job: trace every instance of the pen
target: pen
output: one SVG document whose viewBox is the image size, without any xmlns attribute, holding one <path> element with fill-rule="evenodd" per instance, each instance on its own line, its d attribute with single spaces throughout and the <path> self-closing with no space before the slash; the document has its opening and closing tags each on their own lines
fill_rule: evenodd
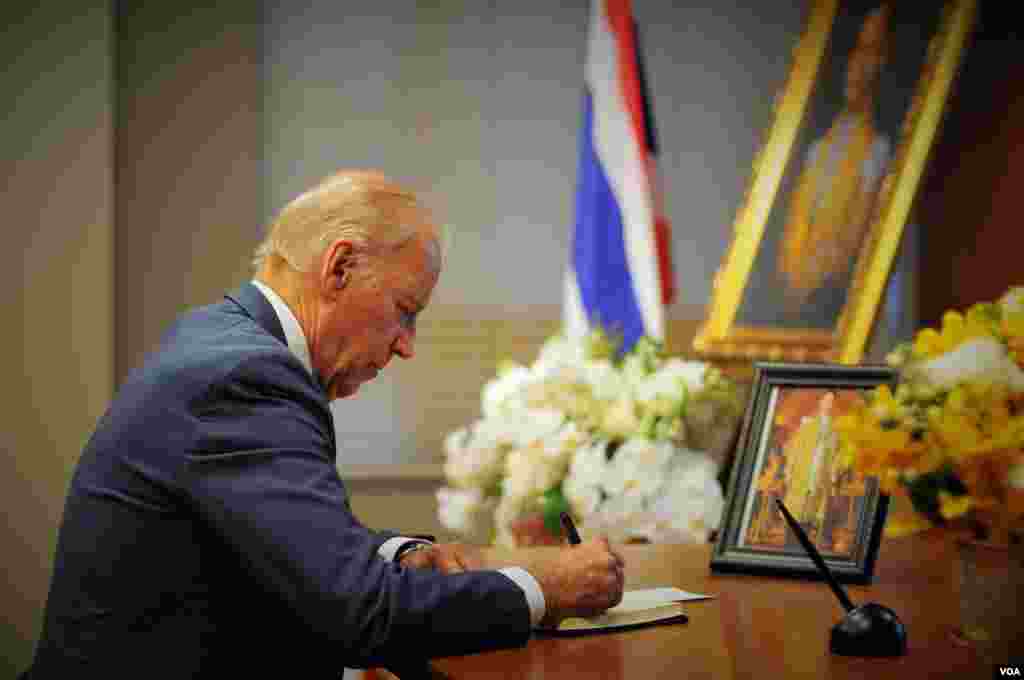
<svg viewBox="0 0 1024 680">
<path fill-rule="evenodd" d="M 581 539 L 577 530 L 569 514 L 563 511 L 560 514 L 561 523 L 565 531 L 570 545 L 578 545 L 581 543 Z"/>
<path fill-rule="evenodd" d="M 824 560 L 807 535 L 793 517 L 780 499 L 776 499 L 776 504 L 784 516 L 791 529 L 798 539 L 846 611 L 854 610 L 854 605 L 827 566 Z"/>
</svg>

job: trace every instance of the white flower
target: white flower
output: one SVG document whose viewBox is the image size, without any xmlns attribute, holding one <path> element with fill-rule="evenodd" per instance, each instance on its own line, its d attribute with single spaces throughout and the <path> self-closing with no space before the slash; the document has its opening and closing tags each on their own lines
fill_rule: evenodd
<svg viewBox="0 0 1024 680">
<path fill-rule="evenodd" d="M 638 386 L 636 394 L 638 399 L 651 400 L 658 396 L 666 396 L 670 398 L 678 399 L 682 391 L 681 385 L 685 386 L 686 390 L 693 394 L 703 387 L 708 367 L 704 362 L 686 361 L 676 358 L 671 358 L 663 363 L 658 369 Z"/>
<path fill-rule="evenodd" d="M 594 396 L 599 399 L 611 400 L 616 398 L 627 391 L 627 384 L 623 376 L 608 359 L 599 360 L 589 360 L 581 363 L 578 368 L 579 374 L 584 382 L 589 385 Z"/>
<path fill-rule="evenodd" d="M 602 484 L 605 491 L 613 498 L 628 494 L 645 498 L 653 496 L 663 483 L 677 448 L 670 442 L 657 442 L 639 438 L 634 438 L 627 441 L 616 450 L 606 469 Z"/>
<path fill-rule="evenodd" d="M 641 423 L 639 417 L 636 403 L 630 396 L 624 396 L 614 401 L 604 412 L 600 425 L 601 432 L 612 438 L 627 438 L 637 435 Z"/>
<path fill-rule="evenodd" d="M 465 442 L 465 447 L 493 449 L 505 449 L 506 452 L 518 444 L 518 432 L 517 427 L 520 419 L 512 414 L 495 416 L 476 421 L 470 429 L 470 438 Z"/>
<path fill-rule="evenodd" d="M 562 485 L 563 493 L 577 515 L 584 517 L 593 513 L 597 508 L 602 498 L 601 485 L 605 474 L 607 441 L 601 440 L 577 449 L 572 458 L 568 474 Z"/>
<path fill-rule="evenodd" d="M 482 411 L 485 418 L 498 415 L 504 411 L 519 409 L 524 407 L 523 395 L 526 389 L 535 379 L 530 370 L 523 366 L 513 365 L 507 369 L 499 376 L 488 382 L 482 390 Z"/>
<path fill-rule="evenodd" d="M 584 345 L 579 339 L 569 339 L 560 335 L 549 338 L 543 345 L 538 353 L 538 357 L 531 368 L 536 376 L 546 377 L 559 372 L 562 368 L 578 366 L 584 359 Z"/>
<path fill-rule="evenodd" d="M 619 539 L 641 537 L 653 540 L 705 540 L 708 528 L 717 525 L 723 499 L 714 477 L 718 463 L 706 454 L 676 448 L 680 445 L 708 449 L 716 455 L 726 448 L 736 425 L 731 385 L 705 364 L 677 359 L 661 360 L 657 343 L 640 343 L 617 365 L 609 359 L 608 338 L 556 336 L 545 342 L 532 366 L 505 364 L 499 375 L 484 386 L 481 397 L 482 419 L 449 434 L 444 441 L 445 471 L 449 486 L 438 493 L 442 523 L 460 533 L 485 539 L 492 534 L 497 544 L 514 545 L 513 524 L 539 511 L 544 493 L 559 487 L 588 530 L 596 527 Z M 591 440 L 595 432 L 601 437 L 626 440 L 608 461 L 608 439 Z M 499 498 L 487 497 L 498 489 Z"/>
<path fill-rule="evenodd" d="M 958 383 L 971 380 L 984 381 L 1007 385 L 1016 390 L 1024 390 L 1024 373 L 1015 363 L 1002 344 L 992 338 L 976 338 L 963 343 L 954 349 L 942 355 L 916 365 L 911 370 L 922 377 L 933 386 L 941 388 L 951 388 Z"/>
<path fill-rule="evenodd" d="M 505 462 L 505 476 L 501 483 L 504 497 L 520 500 L 536 498 L 562 481 L 567 467 L 567 461 L 544 455 L 542 446 L 515 450 L 509 454 Z"/>
<path fill-rule="evenodd" d="M 714 529 L 719 526 L 724 499 L 721 487 L 717 479 L 718 466 L 711 458 L 698 452 L 690 451 L 686 455 L 678 457 L 675 469 L 665 487 L 667 491 L 663 498 L 668 507 L 691 508 L 702 513 L 687 522 L 687 526 L 692 526 L 694 521 L 705 526 L 709 529 Z M 678 519 L 686 517 L 687 512 L 677 512 L 673 515 Z"/>
<path fill-rule="evenodd" d="M 676 464 L 663 488 L 663 492 L 650 504 L 649 513 L 652 519 L 645 537 L 652 542 L 706 542 L 711 530 L 718 528 L 724 506 L 724 497 L 716 477 L 717 467 L 713 461 L 703 454 L 693 451 L 682 451 L 676 460 Z"/>
<path fill-rule="evenodd" d="M 621 373 L 627 389 L 631 392 L 635 391 L 638 385 L 646 381 L 649 376 L 653 375 L 655 367 L 652 367 L 650 359 L 644 355 L 629 353 L 623 359 L 621 367 Z"/>
<path fill-rule="evenodd" d="M 466 446 L 472 435 L 467 427 L 461 427 L 451 432 L 444 438 L 443 447 L 446 457 L 458 455 Z"/>
<path fill-rule="evenodd" d="M 570 422 L 563 425 L 556 431 L 540 441 L 544 455 L 560 464 L 568 466 L 575 451 L 588 440 L 587 435 L 579 430 L 575 424 Z"/>
<path fill-rule="evenodd" d="M 599 534 L 607 536 L 611 542 L 622 542 L 634 538 L 644 537 L 647 524 L 650 520 L 649 514 L 645 511 L 646 503 L 642 497 L 631 494 L 609 498 L 605 501 L 595 513 L 585 516 L 584 523 L 588 534 Z"/>
<path fill-rule="evenodd" d="M 445 440 L 446 459 L 444 465 L 444 472 L 447 479 L 451 484 L 463 488 L 479 487 L 487 488 L 497 481 L 503 470 L 505 450 L 499 446 L 480 446 L 471 439 L 465 429 L 452 432 Z"/>
<path fill-rule="evenodd" d="M 494 485 L 504 472 L 506 455 L 511 451 L 530 446 L 553 446 L 550 456 L 567 461 L 571 454 L 569 450 L 581 435 L 574 426 L 567 429 L 563 426 L 564 416 L 561 412 L 548 410 L 512 411 L 478 421 L 469 429 L 461 428 L 449 434 L 445 440 L 446 459 L 444 465 L 445 476 L 450 483 L 461 488 L 479 487 L 485 489 Z"/>
<path fill-rule="evenodd" d="M 1004 314 L 1024 311 L 1024 287 L 1014 287 L 1007 291 L 999 300 L 999 304 Z"/>
<path fill-rule="evenodd" d="M 518 442 L 523 446 L 527 446 L 550 437 L 557 433 L 562 427 L 566 417 L 562 412 L 551 409 L 530 409 L 520 413 L 517 424 L 518 432 Z"/>
<path fill-rule="evenodd" d="M 442 486 L 436 493 L 439 509 L 438 514 L 440 523 L 445 527 L 463 536 L 468 540 L 475 543 L 488 543 L 493 529 L 492 517 L 494 508 L 497 503 L 497 498 L 485 498 L 479 489 L 454 489 Z"/>
<path fill-rule="evenodd" d="M 548 409 L 523 409 L 504 413 L 478 421 L 474 427 L 472 445 L 477 446 L 504 446 L 512 448 L 522 447 L 549 436 L 560 428 L 565 418 L 561 412 Z"/>
</svg>

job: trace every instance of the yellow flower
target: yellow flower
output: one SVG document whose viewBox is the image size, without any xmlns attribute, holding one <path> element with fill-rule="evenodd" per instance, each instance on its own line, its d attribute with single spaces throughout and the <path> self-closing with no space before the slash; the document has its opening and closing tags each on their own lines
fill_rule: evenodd
<svg viewBox="0 0 1024 680">
<path fill-rule="evenodd" d="M 965 324 L 964 318 L 958 311 L 951 310 L 944 313 L 942 319 L 942 335 L 947 341 L 955 339 L 961 336 L 963 332 Z"/>
<path fill-rule="evenodd" d="M 898 516 L 886 519 L 883 532 L 885 537 L 890 538 L 899 538 L 932 528 L 934 525 L 923 516 L 916 513 L 912 515 Z"/>
<path fill-rule="evenodd" d="M 942 338 L 936 330 L 930 328 L 926 328 L 919 332 L 914 341 L 913 352 L 915 356 L 923 358 L 929 358 L 940 354 L 944 352 L 942 345 Z"/>
<path fill-rule="evenodd" d="M 1004 315 L 1000 330 L 1008 338 L 1024 338 L 1024 311 L 1018 311 L 1016 312 L 1009 312 Z"/>
<path fill-rule="evenodd" d="M 894 396 L 888 385 L 882 385 L 876 389 L 871 405 L 871 414 L 880 421 L 891 419 L 897 420 L 903 417 L 905 410 L 903 406 Z"/>
<path fill-rule="evenodd" d="M 913 355 L 919 359 L 929 359 L 947 353 L 965 342 L 976 338 L 997 337 L 998 331 L 993 316 L 988 310 L 992 306 L 979 304 L 974 306 L 964 315 L 956 311 L 947 311 L 943 316 L 940 330 L 926 328 L 918 333 L 913 343 Z"/>
<path fill-rule="evenodd" d="M 897 354 L 906 362 L 901 368 L 901 381 L 894 391 L 885 385 L 875 389 L 866 404 L 851 409 L 835 421 L 843 461 L 862 474 L 876 477 L 883 493 L 908 493 L 915 480 L 927 473 L 952 474 L 966 492 L 957 493 L 925 484 L 913 487 L 915 493 L 927 493 L 943 518 L 953 520 L 968 515 L 995 530 L 1015 524 L 1024 528 L 1024 388 L 1018 367 L 1024 369 L 1024 287 L 1016 305 L 981 303 L 964 312 L 947 311 L 939 328 L 921 330 L 910 344 L 901 345 Z M 921 517 L 920 525 L 927 525 L 929 517 Z M 988 361 L 994 357 L 1003 363 Z"/>
<path fill-rule="evenodd" d="M 1005 337 L 1011 357 L 1019 367 L 1024 368 L 1024 311 L 1007 313 L 1003 318 L 1000 330 Z"/>
<path fill-rule="evenodd" d="M 964 515 L 972 508 L 972 500 L 970 496 L 966 495 L 955 496 L 945 491 L 939 491 L 940 515 L 947 520 L 951 520 Z"/>
</svg>

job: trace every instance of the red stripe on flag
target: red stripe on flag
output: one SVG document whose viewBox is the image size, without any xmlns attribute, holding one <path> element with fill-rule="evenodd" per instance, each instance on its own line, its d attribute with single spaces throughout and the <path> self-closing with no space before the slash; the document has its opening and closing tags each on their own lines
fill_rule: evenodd
<svg viewBox="0 0 1024 680">
<path fill-rule="evenodd" d="M 605 10 L 616 47 L 621 94 L 631 120 L 634 137 L 643 156 L 642 161 L 647 174 L 643 179 L 646 183 L 654 220 L 653 231 L 663 304 L 668 305 L 674 301 L 676 292 L 671 254 L 670 224 L 664 213 L 657 186 L 655 162 L 647 145 L 647 125 L 651 123 L 645 119 L 641 83 L 636 55 L 638 47 L 630 0 L 604 0 Z"/>
<path fill-rule="evenodd" d="M 670 226 L 667 218 L 660 214 L 655 218 L 654 232 L 660 281 L 661 281 L 662 303 L 667 306 L 674 302 L 676 293 L 671 257 Z"/>
<path fill-rule="evenodd" d="M 676 291 L 674 274 L 671 253 L 671 230 L 669 221 L 665 213 L 663 197 L 655 158 L 649 154 L 649 161 L 645 168 L 653 191 L 652 197 L 654 221 L 654 236 L 658 270 L 661 286 L 662 302 L 666 307 L 675 301 Z"/>
<path fill-rule="evenodd" d="M 616 47 L 619 77 L 619 84 L 625 107 L 630 115 L 634 136 L 640 149 L 647 155 L 646 128 L 640 83 L 638 75 L 636 59 L 636 41 L 630 0 L 605 0 L 605 10 Z"/>
</svg>

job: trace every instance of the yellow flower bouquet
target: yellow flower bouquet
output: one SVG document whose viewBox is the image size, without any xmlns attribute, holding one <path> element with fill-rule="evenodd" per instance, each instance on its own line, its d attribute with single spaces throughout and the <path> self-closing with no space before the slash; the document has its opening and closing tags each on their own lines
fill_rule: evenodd
<svg viewBox="0 0 1024 680">
<path fill-rule="evenodd" d="M 895 391 L 884 385 L 870 393 L 864 403 L 837 421 L 843 458 L 860 473 L 877 477 L 883 493 L 908 496 L 915 512 L 913 523 L 886 527 L 887 536 L 937 525 L 970 528 L 975 538 L 1003 542 L 1024 534 L 1024 288 L 1013 288 L 996 302 L 974 305 L 964 313 L 949 311 L 943 316 L 941 329 L 922 329 L 912 341 L 898 347 L 886 360 L 901 371 Z"/>
</svg>

